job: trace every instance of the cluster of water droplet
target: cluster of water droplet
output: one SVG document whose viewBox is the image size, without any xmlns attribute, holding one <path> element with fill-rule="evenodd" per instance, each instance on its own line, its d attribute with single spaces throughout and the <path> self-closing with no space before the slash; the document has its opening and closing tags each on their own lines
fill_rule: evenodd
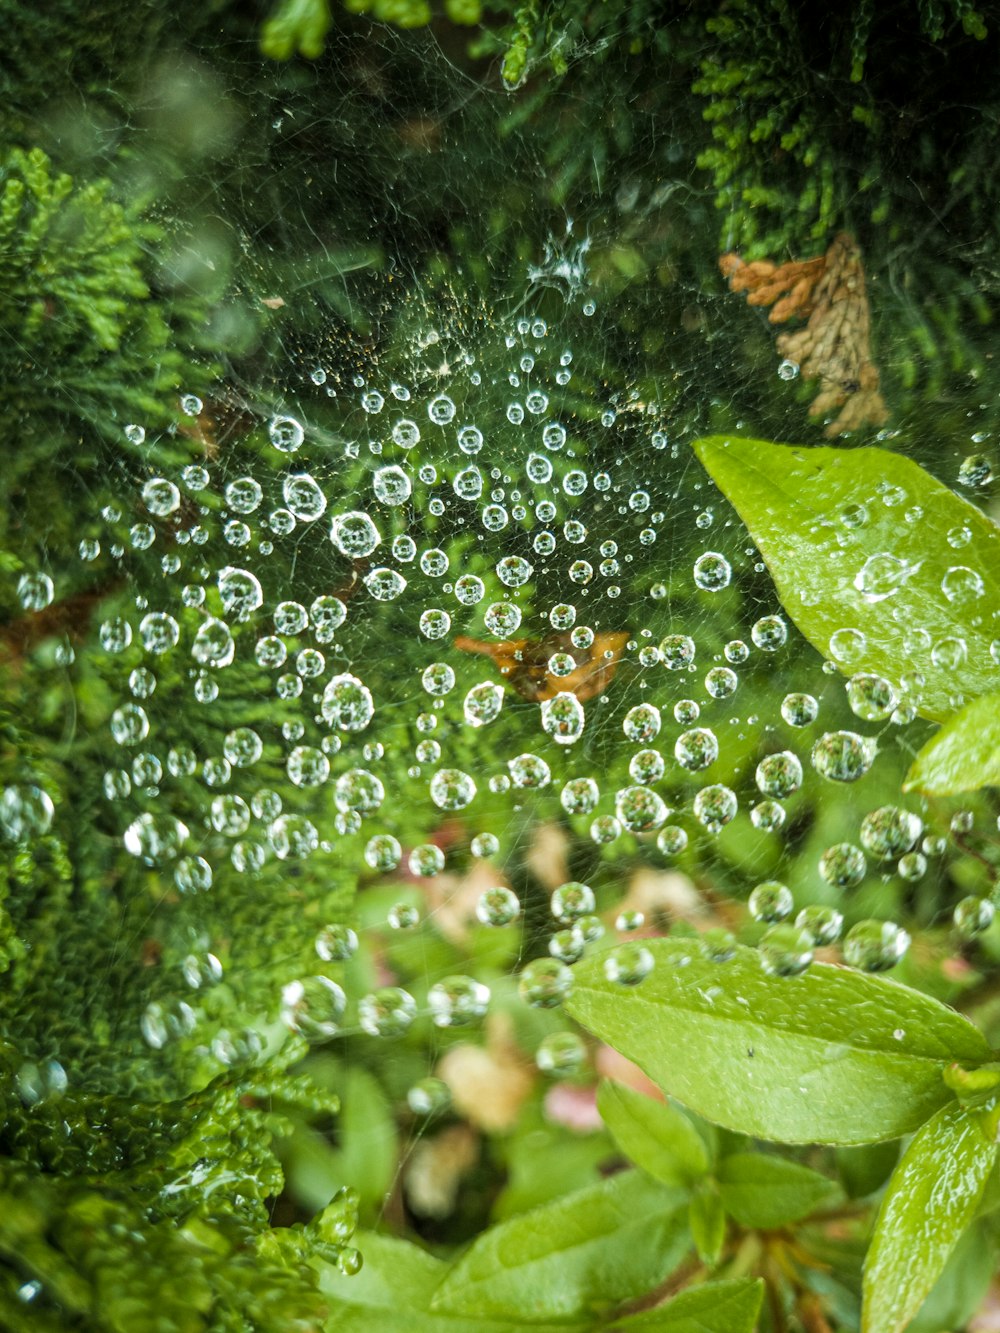
<svg viewBox="0 0 1000 1333">
<path fill-rule="evenodd" d="M 737 578 L 753 575 L 752 555 L 693 487 L 678 486 L 690 464 L 657 413 L 629 394 L 584 420 L 559 397 L 572 383 L 573 357 L 538 319 L 520 319 L 503 336 L 504 377 L 481 369 L 471 351 L 449 352 L 431 393 L 355 380 L 350 439 L 334 464 L 298 418 L 280 414 L 267 423 L 267 464 L 234 476 L 201 462 L 142 482 L 134 511 L 105 510 L 105 535 L 80 541 L 80 560 L 145 561 L 134 598 L 99 625 L 97 652 L 127 665 L 127 694 L 110 715 L 105 798 L 120 815 L 123 850 L 188 896 L 209 893 L 217 876 L 313 865 L 420 886 L 465 873 L 469 856 L 498 870 L 473 907 L 475 924 L 491 929 L 518 926 L 524 906 L 503 876 L 503 855 L 539 821 L 562 817 L 599 860 L 626 850 L 663 866 L 739 827 L 778 838 L 804 786 L 856 784 L 874 768 L 883 730 L 912 722 L 920 683 L 856 669 L 837 699 L 828 678 L 775 700 L 774 717 L 736 716 L 744 680 L 783 672 L 791 635 L 785 615 L 770 608 L 729 630 L 745 636 L 701 646 L 699 614 L 718 614 Z M 763 967 L 780 976 L 803 971 L 820 947 L 869 972 L 892 967 L 907 951 L 907 933 L 892 921 L 857 920 L 843 937 L 844 911 L 874 865 L 916 881 L 943 848 L 912 810 L 859 808 L 857 841 L 830 844 L 815 863 L 826 899 L 796 908 L 799 887 L 765 879 L 748 896 Z M 327 972 L 290 977 L 280 996 L 284 1024 L 312 1041 L 346 1031 L 398 1037 L 422 1014 L 440 1028 L 480 1022 L 491 1002 L 488 987 L 468 974 L 444 975 L 418 997 L 396 984 L 351 997 L 339 972 L 359 948 L 352 928 L 327 923 L 316 933 L 315 956 Z M 555 1008 L 572 988 L 572 966 L 589 948 L 603 949 L 608 980 L 638 986 L 654 966 L 641 911 L 601 911 L 593 888 L 569 879 L 554 891 L 543 953 L 521 968 L 517 990 L 530 1006 Z M 853 583 L 867 603 L 890 599 L 914 570 L 889 553 L 865 560 Z M 45 819 L 45 798 L 20 789 L 0 802 L 0 818 L 12 837 Z M 190 1023 L 191 1008 L 154 1005 L 142 1019 L 147 1043 L 157 1048 Z M 197 993 L 222 980 L 220 959 L 204 941 L 182 963 L 184 985 Z M 552 1075 L 574 1071 L 584 1048 L 564 1032 L 539 1051 L 539 1065 Z M 846 671 L 864 654 L 863 635 L 846 625 L 830 638 L 829 659 Z M 960 903 L 954 923 L 965 938 L 989 926 L 994 906 L 979 896 Z M 56 593 L 46 573 L 23 574 L 18 589 L 25 611 L 44 609 Z M 390 933 L 421 930 L 420 896 L 396 900 L 384 918 Z M 950 599 L 978 597 L 976 571 L 953 566 L 941 584 Z M 701 936 L 706 956 L 723 964 L 736 950 L 729 930 L 713 927 Z M 207 725 L 174 735 L 175 716 L 194 701 Z M 848 535 L 867 520 L 858 505 L 838 519 Z M 440 1096 L 415 1089 L 414 1107 L 439 1108 Z M 691 535 L 679 570 L 673 553 L 679 528 Z M 956 647 L 927 640 L 933 662 Z"/>
</svg>

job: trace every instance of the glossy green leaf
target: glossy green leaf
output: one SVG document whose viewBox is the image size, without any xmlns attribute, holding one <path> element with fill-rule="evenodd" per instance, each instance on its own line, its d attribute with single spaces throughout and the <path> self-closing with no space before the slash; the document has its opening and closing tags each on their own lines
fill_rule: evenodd
<svg viewBox="0 0 1000 1333">
<path fill-rule="evenodd" d="M 431 1301 L 434 1312 L 498 1319 L 521 1318 L 533 1321 L 601 1315 L 659 1285 L 687 1251 L 686 1192 L 665 1187 L 638 1171 L 626 1171 L 571 1195 L 500 1224 L 483 1233 L 449 1271 Z"/>
<path fill-rule="evenodd" d="M 693 1243 L 698 1254 L 703 1263 L 713 1267 L 719 1260 L 725 1240 L 727 1228 L 726 1211 L 717 1187 L 713 1183 L 711 1188 L 703 1187 L 694 1194 L 689 1207 L 689 1226 Z"/>
<path fill-rule="evenodd" d="M 664 1305 L 650 1311 L 622 1319 L 612 1326 L 613 1333 L 657 1333 L 753 1333 L 763 1297 L 763 1284 L 761 1280 L 742 1279 L 707 1284 L 679 1294 Z"/>
<path fill-rule="evenodd" d="M 952 1252 L 940 1277 L 915 1316 L 907 1326 L 906 1333 L 939 1333 L 945 1329 L 965 1329 L 969 1321 L 980 1307 L 996 1272 L 997 1256 L 997 1238 L 994 1227 L 975 1223 L 965 1231 Z"/>
<path fill-rule="evenodd" d="M 1000 529 L 979 511 L 908 458 L 877 448 L 794 447 L 738 437 L 716 436 L 696 441 L 695 452 L 747 526 L 774 579 L 782 605 L 806 638 L 825 656 L 831 656 L 830 638 L 838 629 L 856 629 L 865 637 L 864 649 L 840 668 L 850 674 L 871 670 L 899 685 L 902 674 L 920 672 L 924 678 L 917 709 L 925 716 L 941 721 L 956 712 L 955 695 L 971 698 L 998 689 L 998 668 L 989 651 L 1000 617 Z M 947 534 L 968 531 L 968 540 L 956 549 Z M 906 521 L 905 512 L 920 509 L 918 521 Z"/>
<path fill-rule="evenodd" d="M 981 1113 L 967 1111 L 953 1102 L 933 1116 L 914 1137 L 891 1178 L 879 1212 L 864 1269 L 862 1333 L 900 1333 L 915 1314 L 945 1268 L 946 1262 L 973 1216 L 997 1158 L 998 1147 L 995 1138 L 986 1134 Z"/>
<path fill-rule="evenodd" d="M 905 779 L 904 791 L 916 790 L 929 795 L 948 795 L 974 791 L 989 786 L 1000 787 L 1000 692 L 974 699 L 942 726 L 918 754 Z"/>
<path fill-rule="evenodd" d="M 657 939 L 644 942 L 654 957 L 654 969 L 638 987 L 623 987 L 606 979 L 600 957 L 586 958 L 574 967 L 575 988 L 563 1007 L 590 1032 L 639 1064 L 667 1093 L 706 1118 L 742 1133 L 784 1142 L 851 1144 L 898 1137 L 914 1131 L 949 1098 L 941 1070 L 954 1059 L 971 1066 L 986 1062 L 992 1053 L 981 1033 L 961 1015 L 933 999 L 890 980 L 816 962 L 799 977 L 773 977 L 763 971 L 757 951 L 742 947 L 730 962 L 719 964 L 703 957 L 696 941 Z"/>
<path fill-rule="evenodd" d="M 723 1205 L 728 1213 L 743 1227 L 763 1229 L 776 1228 L 808 1216 L 824 1203 L 829 1203 L 840 1195 L 839 1187 L 825 1176 L 793 1161 L 757 1152 L 733 1154 L 721 1163 L 718 1174 Z"/>
<path fill-rule="evenodd" d="M 320 1265 L 320 1286 L 332 1304 L 326 1327 L 333 1333 L 441 1333 L 512 1333 L 516 1330 L 538 1329 L 538 1323 L 506 1317 L 498 1322 L 487 1318 L 435 1314 L 430 1311 L 431 1300 L 447 1270 L 447 1265 L 409 1242 L 373 1233 L 360 1233 L 354 1238 L 365 1259 L 359 1274 L 347 1278 L 331 1265 Z M 560 1333 L 583 1333 L 590 1323 L 559 1323 Z"/>
<path fill-rule="evenodd" d="M 616 1082 L 604 1081 L 597 1091 L 597 1107 L 618 1147 L 637 1165 L 654 1177 L 670 1185 L 684 1185 L 696 1180 L 708 1170 L 708 1159 L 704 1141 L 689 1119 L 678 1109 Z"/>
</svg>

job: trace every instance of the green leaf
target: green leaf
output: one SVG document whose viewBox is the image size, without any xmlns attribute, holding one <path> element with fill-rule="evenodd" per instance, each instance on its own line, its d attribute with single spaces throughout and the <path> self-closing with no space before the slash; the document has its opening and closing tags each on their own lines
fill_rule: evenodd
<svg viewBox="0 0 1000 1333">
<path fill-rule="evenodd" d="M 733 1154 L 723 1161 L 718 1172 L 722 1202 L 727 1212 L 741 1225 L 748 1228 L 772 1229 L 808 1216 L 820 1205 L 841 1195 L 838 1186 L 825 1176 L 793 1161 L 757 1152 Z"/>
<path fill-rule="evenodd" d="M 774 579 L 782 605 L 806 638 L 825 656 L 830 655 L 830 637 L 838 630 L 851 627 L 864 635 L 865 649 L 841 668 L 848 673 L 871 670 L 899 685 L 903 673 L 918 672 L 925 678 L 916 706 L 924 716 L 941 721 L 955 712 L 955 695 L 973 697 L 997 689 L 997 666 L 990 653 L 1000 614 L 1000 529 L 974 507 L 906 457 L 876 448 L 795 447 L 736 437 L 713 436 L 695 442 L 695 452 L 747 526 Z M 950 570 L 969 570 L 981 580 L 982 595 L 949 597 L 941 585 L 959 588 L 965 575 Z M 948 533 L 966 528 L 970 539 L 957 549 L 948 542 Z M 919 521 L 906 522 L 904 511 L 921 509 Z M 964 640 L 964 661 L 961 650 L 948 640 Z"/>
<path fill-rule="evenodd" d="M 763 1297 L 763 1282 L 759 1279 L 739 1279 L 708 1284 L 681 1293 L 659 1308 L 620 1320 L 612 1326 L 612 1333 L 630 1333 L 634 1330 L 652 1333 L 660 1329 L 664 1333 L 753 1333 Z"/>
<path fill-rule="evenodd" d="M 494 1203 L 491 1212 L 492 1221 L 503 1221 L 563 1195 L 596 1183 L 603 1177 L 598 1167 L 608 1160 L 613 1148 L 606 1133 L 583 1134 L 547 1122 L 540 1105 L 530 1104 L 523 1108 L 514 1133 L 501 1141 L 506 1171 L 506 1184 Z"/>
<path fill-rule="evenodd" d="M 340 1147 L 333 1148 L 325 1136 L 313 1130 L 302 1130 L 288 1141 L 284 1163 L 287 1177 L 297 1196 L 314 1209 L 323 1207 L 339 1187 L 348 1184 L 358 1189 L 366 1220 L 378 1212 L 392 1183 L 398 1156 L 395 1125 L 385 1094 L 375 1077 L 359 1065 L 342 1068 L 330 1062 L 336 1073 L 332 1083 L 341 1098 L 341 1111 L 337 1119 Z"/>
<path fill-rule="evenodd" d="M 447 1265 L 409 1242 L 373 1233 L 358 1233 L 354 1239 L 365 1260 L 359 1273 L 348 1278 L 331 1265 L 320 1265 L 320 1287 L 333 1304 L 326 1324 L 331 1333 L 419 1333 L 509 1333 L 513 1330 L 539 1328 L 536 1322 L 527 1323 L 507 1316 L 499 1322 L 484 1318 L 441 1315 L 430 1312 L 431 1299 L 447 1270 Z M 560 1333 L 582 1333 L 588 1325 L 559 1323 Z"/>
<path fill-rule="evenodd" d="M 897 1333 L 905 1327 L 933 1287 L 962 1234 L 973 1217 L 997 1157 L 998 1145 L 984 1130 L 982 1116 L 953 1103 L 941 1109 L 917 1132 L 890 1180 L 879 1212 L 864 1271 L 862 1333 Z"/>
<path fill-rule="evenodd" d="M 434 1312 L 502 1319 L 516 1317 L 533 1321 L 600 1314 L 655 1287 L 672 1271 L 687 1249 L 686 1192 L 665 1188 L 639 1171 L 627 1171 L 494 1227 L 478 1237 L 447 1274 L 431 1302 Z"/>
<path fill-rule="evenodd" d="M 726 1211 L 717 1188 L 713 1184 L 712 1188 L 702 1187 L 692 1198 L 689 1208 L 689 1226 L 695 1247 L 702 1262 L 713 1267 L 718 1261 L 725 1239 L 727 1227 Z"/>
<path fill-rule="evenodd" d="M 704 1142 L 689 1119 L 677 1109 L 616 1082 L 604 1081 L 597 1091 L 597 1107 L 618 1147 L 637 1165 L 654 1177 L 669 1185 L 687 1185 L 706 1173 L 709 1166 Z"/>
<path fill-rule="evenodd" d="M 1000 787 L 1000 692 L 974 699 L 948 721 L 924 746 L 918 754 L 905 779 L 903 791 L 916 790 L 928 795 L 949 795 L 978 790 L 987 786 Z"/>
<path fill-rule="evenodd" d="M 853 1199 L 866 1197 L 880 1188 L 888 1178 L 898 1161 L 900 1148 L 898 1141 L 888 1140 L 879 1143 L 838 1148 L 835 1153 L 838 1172 L 843 1186 L 848 1196 Z"/>
<path fill-rule="evenodd" d="M 286 60 L 297 52 L 311 59 L 318 58 L 322 54 L 325 36 L 331 22 L 328 0 L 281 0 L 262 26 L 261 49 L 263 54 L 271 59 Z"/>
<path fill-rule="evenodd" d="M 644 942 L 655 960 L 652 972 L 638 987 L 623 987 L 605 977 L 600 957 L 586 958 L 574 966 L 574 988 L 563 1008 L 589 1031 L 640 1065 L 667 1093 L 706 1118 L 743 1134 L 785 1142 L 851 1144 L 899 1137 L 915 1130 L 950 1097 L 941 1072 L 953 1059 L 972 1066 L 988 1061 L 992 1052 L 980 1032 L 962 1016 L 937 1001 L 890 980 L 816 962 L 799 977 L 775 977 L 763 972 L 757 952 L 744 947 L 726 964 L 703 958 L 696 941 L 657 939 Z"/>
<path fill-rule="evenodd" d="M 995 1230 L 987 1225 L 974 1224 L 965 1231 L 952 1252 L 941 1275 L 917 1313 L 907 1327 L 907 1333 L 940 1333 L 944 1329 L 964 1329 L 983 1301 L 996 1270 L 997 1242 Z"/>
</svg>

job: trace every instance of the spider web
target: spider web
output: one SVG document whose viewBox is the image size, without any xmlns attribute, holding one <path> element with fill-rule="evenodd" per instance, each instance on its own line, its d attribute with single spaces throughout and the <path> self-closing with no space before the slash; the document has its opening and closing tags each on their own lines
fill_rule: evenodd
<svg viewBox="0 0 1000 1333">
<path fill-rule="evenodd" d="M 503 93 L 474 79 L 435 42 L 368 28 L 336 54 L 348 90 L 312 114 L 319 73 L 276 68 L 266 105 L 249 105 L 248 48 L 224 49 L 219 66 L 244 128 L 214 172 L 208 223 L 178 222 L 178 252 L 195 269 L 226 248 L 236 274 L 216 327 L 252 308 L 260 330 L 250 353 L 226 342 L 217 397 L 185 393 L 173 432 L 122 422 L 136 465 L 80 558 L 121 575 L 122 588 L 80 658 L 92 661 L 117 692 L 108 724 L 104 814 L 125 884 L 144 884 L 149 908 L 124 911 L 107 966 L 156 937 L 162 981 L 141 1013 L 123 995 L 120 1022 L 156 1052 L 179 1042 L 214 1069 L 252 1059 L 275 1034 L 253 1024 L 262 1011 L 315 1041 L 387 1043 L 419 1015 L 406 1071 L 479 1034 L 481 973 L 504 1014 L 520 1004 L 514 982 L 526 963 L 582 950 L 581 917 L 596 949 L 658 933 L 722 930 L 753 943 L 773 920 L 809 909 L 928 924 L 953 899 L 943 813 L 900 800 L 899 780 L 927 730 L 904 711 L 863 722 L 850 708 L 841 679 L 787 620 L 749 535 L 695 461 L 691 441 L 712 430 L 797 439 L 809 428 L 798 388 L 781 381 L 769 337 L 715 276 L 711 210 L 673 127 L 641 116 L 625 166 L 605 170 L 598 156 L 564 188 L 547 149 Z M 870 740 L 872 761 L 849 802 L 810 762 L 817 739 L 842 730 Z M 864 815 L 909 807 L 903 833 L 883 860 L 857 848 Z M 858 850 L 864 872 L 848 889 L 820 871 L 823 854 L 847 843 Z M 280 944 L 263 975 L 240 978 L 241 946 L 254 952 L 272 914 Z M 602 108 L 577 90 L 555 97 L 552 115 L 588 123 Z M 330 959 L 328 928 L 350 918 L 362 945 L 351 960 Z M 505 887 L 517 900 L 517 919 L 491 926 L 483 895 Z M 554 917 L 551 895 L 562 884 L 585 884 L 594 902 Z M 783 884 L 791 897 L 756 917 L 744 905 L 758 884 Z M 225 977 L 245 1023 L 210 997 Z M 246 903 L 242 937 L 222 938 L 222 922 Z M 370 99 L 373 128 L 362 134 L 351 98 Z M 568 1026 L 545 1012 L 534 1040 Z M 497 169 L 483 170 L 482 143 L 497 143 Z M 337 989 L 294 986 L 324 975 Z"/>
</svg>

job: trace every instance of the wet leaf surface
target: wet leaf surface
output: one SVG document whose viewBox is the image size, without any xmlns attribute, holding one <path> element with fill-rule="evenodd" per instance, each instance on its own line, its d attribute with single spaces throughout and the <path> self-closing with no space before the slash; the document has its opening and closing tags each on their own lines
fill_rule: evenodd
<svg viewBox="0 0 1000 1333">
<path fill-rule="evenodd" d="M 952 1104 L 939 1111 L 915 1136 L 888 1183 L 864 1269 L 862 1333 L 899 1333 L 915 1314 L 941 1274 L 948 1259 L 973 1216 L 997 1157 L 998 1144 L 986 1134 L 981 1115 Z"/>
<path fill-rule="evenodd" d="M 916 790 L 928 795 L 949 795 L 978 790 L 987 786 L 1000 786 L 1000 694 L 996 693 L 980 697 L 968 704 L 942 727 L 921 750 L 908 773 L 904 785 L 904 791 Z"/>
<path fill-rule="evenodd" d="M 742 947 L 730 962 L 719 964 L 702 957 L 696 942 L 661 939 L 645 941 L 655 963 L 649 977 L 630 989 L 606 980 L 600 959 L 587 959 L 574 967 L 575 987 L 564 1008 L 582 1025 L 641 1066 L 667 1092 L 704 1117 L 739 1132 L 782 1142 L 864 1143 L 912 1132 L 949 1098 L 940 1073 L 952 1059 L 973 1064 L 988 1061 L 991 1052 L 983 1036 L 961 1015 L 932 999 L 889 980 L 817 962 L 798 978 L 766 975 L 755 951 Z"/>
<path fill-rule="evenodd" d="M 773 577 L 784 608 L 807 639 L 849 676 L 865 670 L 883 675 L 895 685 L 918 672 L 924 682 L 910 694 L 920 714 L 936 721 L 950 717 L 965 699 L 997 689 L 1000 669 L 990 650 L 1000 630 L 1000 530 L 984 514 L 908 458 L 877 448 L 794 447 L 732 436 L 713 436 L 696 441 L 694 451 L 746 524 Z M 843 630 L 856 630 L 863 640 L 852 637 L 849 661 L 831 647 L 831 638 Z"/>
</svg>

